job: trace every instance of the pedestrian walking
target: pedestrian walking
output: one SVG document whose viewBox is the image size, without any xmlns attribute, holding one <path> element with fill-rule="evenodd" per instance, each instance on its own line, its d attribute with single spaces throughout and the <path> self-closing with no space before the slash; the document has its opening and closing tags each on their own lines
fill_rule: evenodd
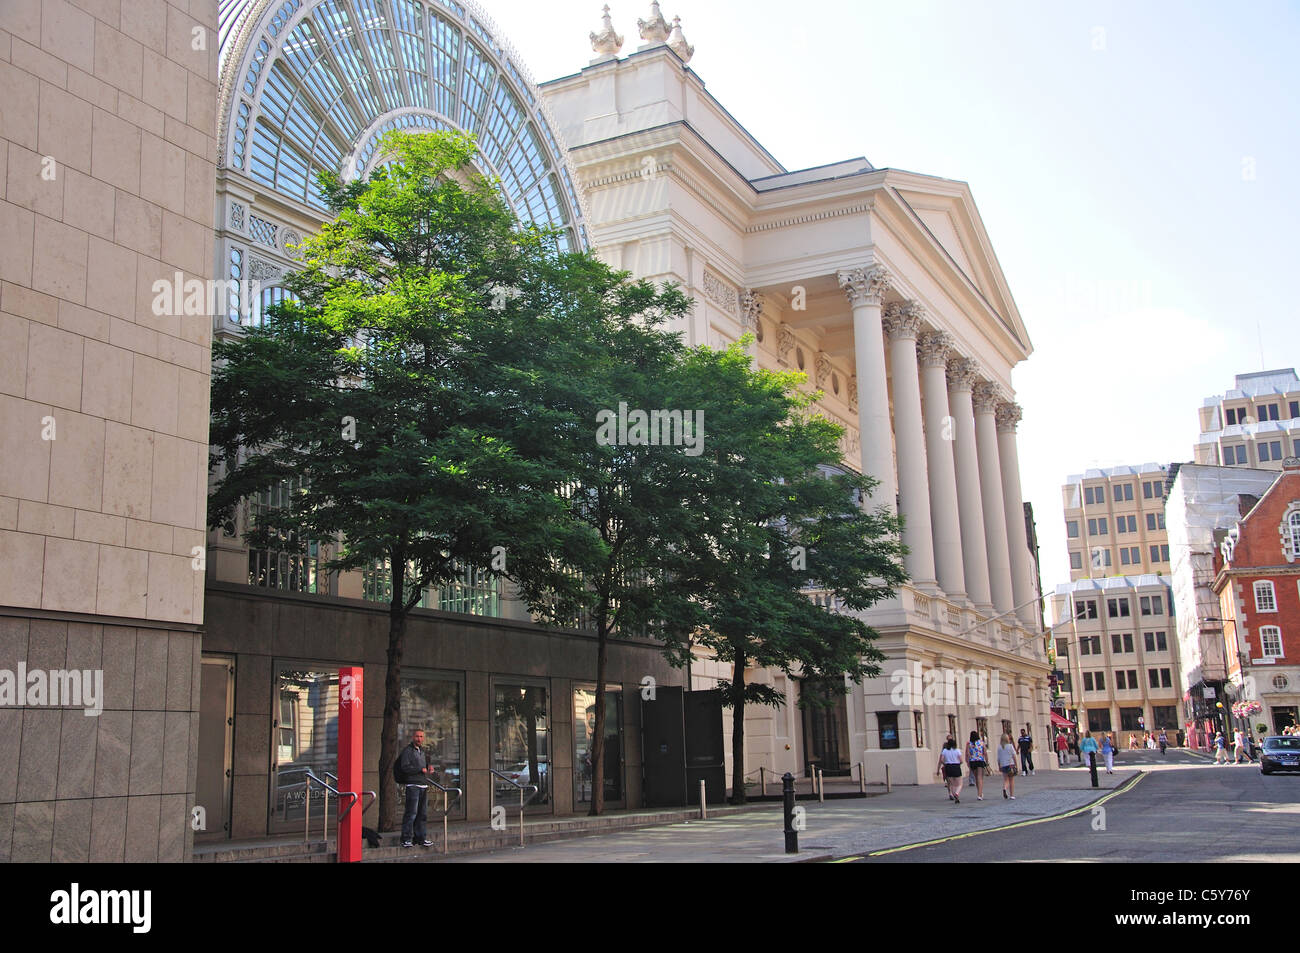
<svg viewBox="0 0 1300 953">
<path fill-rule="evenodd" d="M 977 800 L 983 800 L 983 789 L 984 773 L 988 766 L 987 754 L 985 744 L 977 731 L 972 731 L 966 749 L 966 756 L 972 779 L 977 789 Z"/>
<path fill-rule="evenodd" d="M 1101 744 L 1101 751 L 1105 761 L 1107 774 L 1113 774 L 1113 766 L 1115 751 L 1115 747 L 1111 735 L 1107 732 L 1103 737 Z"/>
<path fill-rule="evenodd" d="M 1014 790 L 1014 781 L 1016 774 L 1016 760 L 1017 752 L 1016 747 L 1012 744 L 1010 734 L 1004 733 L 997 751 L 998 764 L 1003 777 L 1003 785 L 1002 792 L 1004 799 L 1015 799 Z"/>
<path fill-rule="evenodd" d="M 955 747 L 953 735 L 948 733 L 944 744 L 941 748 L 937 764 L 936 773 L 942 778 L 946 778 L 944 755 L 944 751 L 951 747 Z M 953 795 L 951 790 L 951 786 L 948 786 L 948 796 L 950 801 L 953 800 Z"/>
<path fill-rule="evenodd" d="M 1166 732 L 1162 729 L 1159 735 L 1159 747 L 1162 757 L 1166 756 L 1166 751 L 1168 744 L 1168 737 Z"/>
<path fill-rule="evenodd" d="M 1079 736 L 1077 731 L 1070 731 L 1070 750 L 1076 757 L 1076 761 L 1082 763 L 1083 758 L 1081 749 Z"/>
<path fill-rule="evenodd" d="M 1216 765 L 1227 764 L 1226 741 L 1222 732 L 1217 732 L 1214 741 L 1214 746 L 1216 751 L 1215 760 Z"/>
<path fill-rule="evenodd" d="M 1082 740 L 1079 744 L 1080 760 L 1085 766 L 1092 767 L 1095 763 L 1095 756 L 1098 750 L 1098 745 L 1095 739 L 1092 738 L 1091 731 L 1087 729 Z"/>
<path fill-rule="evenodd" d="M 1233 764 L 1245 763 L 1249 763 L 1249 759 L 1246 756 L 1245 738 L 1244 733 L 1240 731 L 1236 731 L 1234 737 Z"/>
<path fill-rule="evenodd" d="M 1034 765 L 1032 756 L 1033 746 L 1032 737 L 1027 729 L 1022 729 L 1017 744 L 1018 745 L 1022 772 L 1028 777 L 1034 774 Z"/>
<path fill-rule="evenodd" d="M 1064 732 L 1058 732 L 1055 743 L 1058 759 L 1058 767 L 1065 767 L 1066 765 L 1069 743 Z"/>
<path fill-rule="evenodd" d="M 940 761 L 950 798 L 955 803 L 959 803 L 960 794 L 962 789 L 962 755 L 954 739 L 950 735 L 940 753 Z"/>
</svg>

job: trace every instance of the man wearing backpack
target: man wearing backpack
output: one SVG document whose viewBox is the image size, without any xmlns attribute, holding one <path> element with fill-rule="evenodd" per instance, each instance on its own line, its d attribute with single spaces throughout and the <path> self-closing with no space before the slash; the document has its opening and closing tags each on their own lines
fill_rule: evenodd
<svg viewBox="0 0 1300 953">
<path fill-rule="evenodd" d="M 427 838 L 427 819 L 428 785 L 422 782 L 434 770 L 428 766 L 423 749 L 425 738 L 423 730 L 417 729 L 412 732 L 412 741 L 401 753 L 393 767 L 395 782 L 405 787 L 405 808 L 402 825 L 402 848 L 413 847 L 413 836 L 425 847 L 432 847 L 432 841 Z"/>
</svg>

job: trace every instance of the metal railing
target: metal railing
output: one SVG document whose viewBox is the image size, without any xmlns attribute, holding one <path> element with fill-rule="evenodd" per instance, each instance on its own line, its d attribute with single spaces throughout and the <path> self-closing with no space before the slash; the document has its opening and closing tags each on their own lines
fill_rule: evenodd
<svg viewBox="0 0 1300 953">
<path fill-rule="evenodd" d="M 443 847 L 442 852 L 445 856 L 448 852 L 449 837 L 448 826 L 448 816 L 463 798 L 463 790 L 459 787 L 447 787 L 427 777 L 418 784 L 432 786 L 444 794 L 443 807 L 440 813 L 442 819 L 443 835 Z M 450 796 L 453 792 L 456 796 L 453 801 Z"/>
<path fill-rule="evenodd" d="M 362 815 L 364 816 L 377 799 L 377 793 L 373 791 L 361 791 L 361 798 L 369 797 L 370 800 L 363 805 L 362 809 Z M 339 778 L 330 772 L 322 772 L 325 778 L 329 779 L 337 786 Z M 343 812 L 338 818 L 339 823 L 346 817 L 348 812 Z"/>
<path fill-rule="evenodd" d="M 506 775 L 494 769 L 489 769 L 491 774 L 502 781 L 519 790 L 520 794 L 519 816 L 520 820 L 520 846 L 524 847 L 524 810 L 526 806 L 539 792 L 539 786 L 532 784 L 522 785 Z M 531 788 L 531 793 L 525 800 L 524 793 Z M 495 801 L 495 785 L 493 785 L 493 801 Z"/>
<path fill-rule="evenodd" d="M 311 786 L 314 782 L 324 790 L 324 817 L 322 829 L 322 839 L 328 842 L 329 795 L 332 794 L 340 800 L 345 797 L 350 799 L 346 809 L 341 809 L 336 823 L 345 818 L 356 804 L 359 799 L 355 792 L 341 792 L 313 773 L 310 769 L 305 769 L 305 802 L 304 806 L 305 820 L 304 841 L 310 841 L 311 818 Z"/>
</svg>

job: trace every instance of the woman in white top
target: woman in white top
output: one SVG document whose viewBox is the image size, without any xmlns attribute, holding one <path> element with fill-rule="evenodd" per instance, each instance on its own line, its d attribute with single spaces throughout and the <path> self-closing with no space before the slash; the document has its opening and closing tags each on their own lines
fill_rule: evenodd
<svg viewBox="0 0 1300 953">
<path fill-rule="evenodd" d="M 962 770 L 963 756 L 954 739 L 949 737 L 940 754 L 940 762 L 947 785 L 950 797 L 955 803 L 959 803 L 960 794 L 963 786 Z"/>
<path fill-rule="evenodd" d="M 1014 788 L 1016 749 L 1012 743 L 1009 734 L 1004 733 L 1001 738 L 997 753 L 998 764 L 1003 777 L 1003 798 L 1015 799 Z"/>
</svg>

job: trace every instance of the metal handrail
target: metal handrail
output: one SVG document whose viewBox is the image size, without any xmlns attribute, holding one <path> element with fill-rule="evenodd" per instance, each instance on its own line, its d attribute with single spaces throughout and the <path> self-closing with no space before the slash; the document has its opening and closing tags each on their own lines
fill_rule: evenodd
<svg viewBox="0 0 1300 953">
<path fill-rule="evenodd" d="M 539 792 L 539 786 L 532 784 L 522 785 L 495 769 L 489 769 L 491 774 L 520 790 L 520 846 L 524 847 L 524 808 Z M 525 801 L 524 792 L 530 788 L 532 792 Z M 493 799 L 495 799 L 495 788 L 493 788 Z"/>
<path fill-rule="evenodd" d="M 363 816 L 377 800 L 377 793 L 373 791 L 361 791 L 362 798 L 369 796 L 370 800 L 362 809 Z M 325 777 L 331 779 L 336 785 L 339 780 L 337 776 L 330 772 L 323 772 Z M 350 805 L 347 811 L 340 815 L 337 820 L 341 823 L 350 811 L 352 806 Z"/>
<path fill-rule="evenodd" d="M 449 834 L 448 829 L 448 816 L 455 805 L 458 805 L 463 798 L 463 790 L 458 787 L 447 787 L 427 776 L 418 782 L 412 782 L 416 786 L 422 786 L 426 785 L 434 787 L 444 793 L 444 807 L 441 812 L 443 828 L 443 855 L 448 853 Z M 456 796 L 454 801 L 448 796 L 454 792 Z M 405 787 L 408 785 L 399 785 Z"/>
<path fill-rule="evenodd" d="M 328 843 L 328 812 L 329 804 L 328 795 L 332 793 L 338 798 L 347 797 L 351 799 L 346 810 L 341 811 L 338 821 L 344 819 L 359 800 L 358 795 L 354 792 L 341 792 L 316 775 L 309 769 L 305 769 L 306 778 L 304 782 L 305 790 L 305 824 L 304 841 L 310 841 L 310 819 L 311 783 L 314 782 L 326 790 L 324 809 L 324 821 L 322 831 L 323 837 Z"/>
</svg>

